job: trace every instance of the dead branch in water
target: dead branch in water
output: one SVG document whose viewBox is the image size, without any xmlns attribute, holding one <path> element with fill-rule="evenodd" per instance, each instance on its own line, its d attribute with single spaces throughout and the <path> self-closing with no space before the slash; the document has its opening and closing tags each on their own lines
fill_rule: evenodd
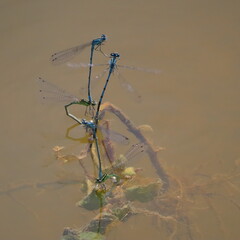
<svg viewBox="0 0 240 240">
<path fill-rule="evenodd" d="M 101 112 L 99 117 L 101 120 L 104 116 L 106 112 L 110 112 L 117 116 L 122 122 L 124 124 L 125 124 L 128 130 L 139 139 L 139 141 L 147 145 L 147 149 L 146 151 L 149 156 L 150 160 L 158 175 L 162 180 L 163 182 L 163 191 L 167 191 L 169 187 L 169 177 L 160 163 L 157 156 L 158 149 L 155 149 L 148 139 L 142 134 L 139 128 L 135 126 L 133 122 L 118 108 L 112 104 L 108 102 L 105 103 L 101 105 Z"/>
</svg>

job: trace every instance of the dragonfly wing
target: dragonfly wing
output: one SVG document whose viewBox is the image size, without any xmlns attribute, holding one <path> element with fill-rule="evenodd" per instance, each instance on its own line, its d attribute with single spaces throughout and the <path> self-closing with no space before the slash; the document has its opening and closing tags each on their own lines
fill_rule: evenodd
<svg viewBox="0 0 240 240">
<path fill-rule="evenodd" d="M 95 86 L 100 79 L 102 79 L 108 70 L 109 69 L 105 69 L 105 70 L 101 72 L 101 73 L 97 75 L 93 78 L 92 78 L 91 82 L 93 87 Z"/>
<path fill-rule="evenodd" d="M 99 74 L 92 78 L 91 79 L 91 88 L 94 88 L 96 86 L 98 81 L 105 75 L 108 70 L 108 68 L 107 68 Z M 67 66 L 73 68 L 79 68 L 84 67 L 82 68 L 87 68 L 91 65 L 87 63 L 69 63 L 71 62 L 67 63 Z M 81 93 L 85 93 L 87 90 L 88 86 L 86 84 L 85 86 L 81 88 Z M 92 64 L 92 67 L 101 66 L 110 66 L 107 64 Z"/>
<path fill-rule="evenodd" d="M 91 89 L 94 89 L 99 81 L 101 80 L 99 79 L 102 79 L 108 70 L 109 69 L 106 69 L 99 74 L 94 77 L 91 78 Z M 80 89 L 81 95 L 83 95 L 87 92 L 88 86 L 88 84 L 85 84 L 82 88 L 81 86 L 81 91 Z M 76 64 L 72 63 L 67 63 L 68 66 L 72 67 L 76 67 Z M 84 67 L 89 67 L 89 64 L 87 64 L 81 63 L 81 66 Z M 77 67 L 80 67 L 79 63 Z M 95 66 L 94 64 L 93 66 Z"/>
<path fill-rule="evenodd" d="M 78 54 L 87 47 L 91 45 L 92 42 L 89 42 L 87 43 L 70 48 L 53 54 L 50 59 L 51 62 L 55 64 L 60 64 L 68 61 L 76 55 Z"/>
<path fill-rule="evenodd" d="M 91 65 L 88 63 L 73 63 L 69 62 L 66 64 L 68 67 L 75 68 L 79 68 L 84 67 L 82 68 L 87 68 Z M 96 66 L 92 64 L 92 68 L 94 66 Z"/>
<path fill-rule="evenodd" d="M 116 68 L 115 71 L 115 72 L 120 82 L 122 87 L 135 98 L 135 100 L 139 102 L 140 100 L 141 102 L 141 96 L 133 86 L 128 82 L 127 81 L 119 72 L 119 70 L 118 72 Z"/>
<path fill-rule="evenodd" d="M 124 155 L 127 160 L 130 161 L 137 157 L 138 156 L 145 151 L 146 151 L 146 145 L 143 143 L 136 143 L 138 144 L 133 144 L 130 148 L 125 154 L 126 155 Z"/>
<path fill-rule="evenodd" d="M 39 92 L 41 101 L 46 102 L 56 102 L 69 103 L 77 101 L 79 101 L 79 99 L 75 96 L 58 87 L 52 83 L 49 82 L 40 77 L 36 79 L 39 85 Z"/>
<path fill-rule="evenodd" d="M 104 136 L 109 138 L 111 140 L 121 144 L 128 145 L 129 143 L 129 138 L 121 134 L 116 132 L 109 129 L 107 129 L 103 127 L 99 127 L 101 132 L 102 132 Z"/>
<path fill-rule="evenodd" d="M 117 67 L 124 68 L 132 70 L 142 71 L 144 72 L 156 74 L 159 74 L 163 71 L 156 69 L 150 69 L 137 67 L 133 66 L 119 65 L 117 65 L 119 66 Z"/>
<path fill-rule="evenodd" d="M 85 68 L 90 66 L 90 64 L 88 63 L 67 63 L 67 67 L 68 66 L 72 68 L 78 68 L 85 67 Z M 92 64 L 91 66 L 93 67 L 100 66 L 108 66 L 108 64 Z"/>
</svg>

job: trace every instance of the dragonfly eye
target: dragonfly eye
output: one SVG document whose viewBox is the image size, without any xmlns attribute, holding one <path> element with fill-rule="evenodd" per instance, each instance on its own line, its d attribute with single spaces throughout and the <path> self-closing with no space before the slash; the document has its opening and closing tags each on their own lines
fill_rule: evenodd
<svg viewBox="0 0 240 240">
<path fill-rule="evenodd" d="M 105 34 L 103 34 L 102 33 L 101 38 L 103 41 L 107 40 L 107 38 Z"/>
<path fill-rule="evenodd" d="M 120 56 L 120 54 L 116 53 L 111 53 L 110 56 L 112 57 L 119 58 Z"/>
</svg>

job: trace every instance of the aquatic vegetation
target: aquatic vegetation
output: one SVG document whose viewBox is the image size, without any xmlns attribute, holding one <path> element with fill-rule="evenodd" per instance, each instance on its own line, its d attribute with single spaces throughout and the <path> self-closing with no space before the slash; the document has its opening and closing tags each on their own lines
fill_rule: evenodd
<svg viewBox="0 0 240 240">
<path fill-rule="evenodd" d="M 61 239 L 62 240 L 89 240 L 93 239 L 98 240 L 105 240 L 105 238 L 102 234 L 94 232 L 87 231 L 85 232 L 80 232 L 74 229 L 69 228 L 65 228 L 64 233 L 63 231 L 63 235 Z"/>
<path fill-rule="evenodd" d="M 138 185 L 131 187 L 125 189 L 125 193 L 126 199 L 130 201 L 134 201 L 147 202 L 153 200 L 158 194 L 160 190 L 161 183 L 155 181 L 151 183 L 146 185 Z"/>
</svg>

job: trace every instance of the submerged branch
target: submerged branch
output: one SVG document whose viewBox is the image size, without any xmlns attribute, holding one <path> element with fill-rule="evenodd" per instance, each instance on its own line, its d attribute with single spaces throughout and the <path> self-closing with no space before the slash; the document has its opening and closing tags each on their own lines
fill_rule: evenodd
<svg viewBox="0 0 240 240">
<path fill-rule="evenodd" d="M 161 179 L 163 182 L 163 191 L 167 191 L 169 187 L 169 178 L 159 161 L 157 155 L 158 150 L 154 148 L 152 144 L 150 142 L 142 133 L 139 128 L 135 126 L 133 122 L 118 108 L 112 104 L 110 103 L 103 103 L 101 109 L 100 119 L 102 119 L 106 111 L 110 112 L 116 115 L 122 122 L 122 123 L 126 125 L 128 130 L 139 139 L 139 141 L 147 145 L 147 149 L 146 151 L 149 156 L 150 160 L 158 175 Z"/>
</svg>

